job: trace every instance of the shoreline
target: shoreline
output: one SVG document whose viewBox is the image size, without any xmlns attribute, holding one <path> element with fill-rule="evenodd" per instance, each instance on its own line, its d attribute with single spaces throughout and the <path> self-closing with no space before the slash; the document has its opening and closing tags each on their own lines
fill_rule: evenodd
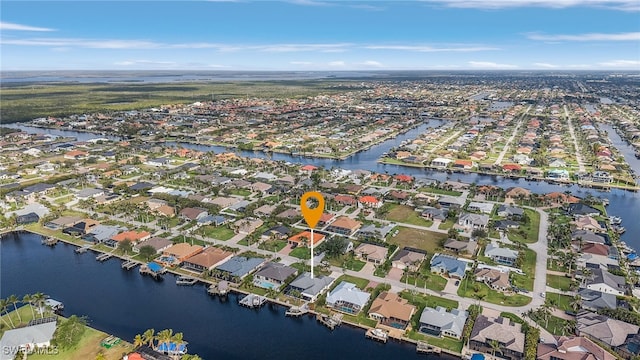
<svg viewBox="0 0 640 360">
<path fill-rule="evenodd" d="M 23 229 L 13 229 L 0 231 L 0 242 L 5 235 L 17 232 L 25 232 L 45 237 L 51 237 L 66 244 L 80 248 L 84 245 L 60 237 L 44 234 L 33 230 Z M 140 265 L 147 264 L 139 260 L 128 258 L 120 254 L 105 251 L 94 247 L 97 244 L 93 244 L 88 250 L 100 254 L 107 254 L 124 261 L 132 261 Z M 464 355 L 444 348 L 440 348 L 433 345 L 428 345 L 437 350 L 438 355 L 441 353 L 454 358 L 462 359 Z M 273 305 L 281 306 L 288 309 L 297 305 L 295 305 L 276 299 L 264 296 L 267 302 Z M 352 322 L 343 318 L 341 322 L 353 328 L 360 329 L 367 331 L 374 328 L 361 324 Z M 412 339 L 406 336 L 399 338 L 389 336 L 389 339 L 417 346 L 421 341 Z M 229 290 L 237 294 L 244 295 L 248 295 L 252 293 L 246 290 L 240 289 L 235 286 L 230 284 Z M 216 285 L 216 281 L 202 278 L 193 274 L 189 274 L 205 285 Z M 322 313 L 313 309 L 309 309 L 306 316 L 311 316 L 315 318 L 317 315 Z M 186 275 L 174 269 L 166 268 L 167 272 L 177 276 Z M 212 296 L 206 293 L 205 293 L 206 296 Z"/>
</svg>

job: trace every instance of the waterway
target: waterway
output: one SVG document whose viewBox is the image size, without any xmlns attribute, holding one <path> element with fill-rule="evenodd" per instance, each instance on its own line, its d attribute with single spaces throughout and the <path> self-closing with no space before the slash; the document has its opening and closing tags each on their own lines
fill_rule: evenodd
<svg viewBox="0 0 640 360">
<path fill-rule="evenodd" d="M 187 143 L 166 142 L 167 146 L 181 146 L 202 151 L 210 151 L 218 153 L 232 151 L 241 156 L 247 157 L 269 159 L 297 164 L 311 164 L 328 168 L 342 168 L 352 170 L 362 169 L 380 173 L 397 174 L 407 174 L 421 178 L 429 178 L 441 181 L 454 180 L 481 185 L 493 185 L 505 188 L 518 186 L 529 189 L 534 193 L 563 192 L 568 191 L 579 197 L 584 197 L 588 194 L 598 197 L 609 199 L 610 203 L 607 209 L 609 215 L 623 217 L 623 225 L 627 230 L 620 239 L 632 247 L 640 251 L 640 222 L 634 219 L 640 212 L 640 194 L 622 190 L 614 189 L 610 191 L 604 191 L 583 188 L 576 185 L 561 185 L 527 180 L 522 178 L 518 179 L 511 179 L 474 173 L 464 174 L 449 174 L 433 170 L 378 163 L 378 159 L 392 148 L 400 145 L 403 141 L 412 139 L 428 129 L 443 125 L 446 121 L 433 119 L 405 133 L 383 142 L 343 160 L 308 158 L 279 153 L 269 154 L 257 151 L 243 151 L 217 146 L 202 145 Z M 31 133 L 38 133 L 77 138 L 78 142 L 103 137 L 102 135 L 73 131 L 37 128 L 11 123 L 10 127 Z M 622 140 L 620 136 L 608 125 L 601 125 L 603 129 L 608 131 L 609 136 L 614 146 L 624 154 L 625 158 L 635 171 L 640 175 L 640 160 L 635 159 L 632 148 Z"/>
<path fill-rule="evenodd" d="M 150 327 L 157 331 L 167 328 L 184 333 L 190 353 L 196 353 L 205 359 L 343 359 L 439 359 L 435 356 L 428 357 L 416 354 L 415 346 L 393 341 L 383 344 L 365 339 L 363 330 L 343 325 L 332 332 L 311 317 L 288 318 L 284 316 L 285 308 L 277 305 L 266 305 L 260 309 L 246 309 L 237 304 L 239 296 L 230 294 L 226 302 L 208 295 L 203 285 L 177 286 L 173 275 L 166 275 L 163 282 L 139 274 L 137 270 L 125 271 L 120 268 L 121 260 L 113 258 L 103 263 L 96 261 L 94 253 L 76 254 L 72 245 L 61 243 L 54 247 L 43 246 L 39 235 L 28 233 L 13 233 L 4 237 L 0 243 L 0 298 L 15 294 L 20 297 L 28 293 L 42 292 L 65 304 L 64 315 L 87 315 L 91 326 L 129 341 Z"/>
</svg>

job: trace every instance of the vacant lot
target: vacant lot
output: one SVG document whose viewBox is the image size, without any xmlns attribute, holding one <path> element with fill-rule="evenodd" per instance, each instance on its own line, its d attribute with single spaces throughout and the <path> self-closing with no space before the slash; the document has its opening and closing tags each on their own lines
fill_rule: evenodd
<svg viewBox="0 0 640 360">
<path fill-rule="evenodd" d="M 404 205 L 393 205 L 385 217 L 386 220 L 392 221 L 400 223 L 406 223 L 414 225 L 427 227 L 431 226 L 433 222 L 429 220 L 423 218 L 412 208 L 408 206 Z"/>
<path fill-rule="evenodd" d="M 438 251 L 440 242 L 447 237 L 447 234 L 431 232 L 431 231 L 402 227 L 398 227 L 398 235 L 389 239 L 387 242 L 398 245 L 399 248 L 410 247 L 426 250 L 430 256 Z"/>
</svg>

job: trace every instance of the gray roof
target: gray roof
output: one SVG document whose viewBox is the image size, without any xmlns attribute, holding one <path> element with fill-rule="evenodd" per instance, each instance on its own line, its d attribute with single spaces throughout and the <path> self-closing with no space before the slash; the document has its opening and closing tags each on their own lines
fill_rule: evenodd
<svg viewBox="0 0 640 360">
<path fill-rule="evenodd" d="M 441 331 L 447 331 L 456 334 L 459 338 L 462 334 L 463 329 L 468 316 L 468 312 L 457 309 L 452 309 L 451 312 L 447 312 L 447 309 L 439 306 L 437 308 L 425 307 L 420 318 L 420 323 L 434 326 L 440 328 Z"/>
<path fill-rule="evenodd" d="M 485 252 L 485 256 L 492 258 L 498 256 L 505 258 L 517 259 L 518 255 L 517 251 L 507 248 L 501 247 L 496 243 L 492 242 L 486 246 Z"/>
<path fill-rule="evenodd" d="M 23 208 L 15 211 L 16 216 L 26 215 L 30 213 L 35 213 L 41 218 L 50 213 L 49 209 L 45 206 L 39 203 L 33 203 L 27 205 Z M 9 213 L 6 215 L 9 216 Z"/>
<path fill-rule="evenodd" d="M 359 235 L 368 236 L 380 236 L 381 238 L 385 238 L 389 233 L 395 226 L 396 225 L 390 224 L 389 224 L 383 227 L 377 227 L 373 224 L 369 224 L 361 228 L 358 232 Z"/>
<path fill-rule="evenodd" d="M 587 312 L 580 312 L 577 317 L 577 330 L 580 335 L 588 335 L 603 342 L 608 345 L 615 347 L 623 345 L 629 335 L 633 335 L 638 333 L 639 327 L 622 321 L 612 319 L 605 316 Z"/>
<path fill-rule="evenodd" d="M 571 233 L 572 240 L 574 240 L 581 239 L 582 241 L 587 242 L 595 243 L 606 244 L 606 239 L 602 236 L 595 233 L 591 231 L 585 230 L 577 230 Z"/>
<path fill-rule="evenodd" d="M 581 289 L 578 293 L 582 300 L 582 307 L 584 308 L 596 310 L 598 309 L 605 308 L 613 309 L 617 308 L 617 299 L 616 295 L 609 293 L 603 293 L 595 290 L 587 289 Z"/>
<path fill-rule="evenodd" d="M 440 254 L 436 254 L 431 260 L 431 268 L 441 268 L 445 270 L 450 274 L 455 274 L 461 277 L 463 277 L 466 271 L 467 263 L 456 258 Z"/>
<path fill-rule="evenodd" d="M 267 279 L 271 279 L 276 280 L 282 282 L 286 280 L 289 276 L 294 275 L 298 270 L 294 268 L 280 263 L 269 262 L 257 272 L 256 271 L 255 276 L 259 276 L 263 277 Z"/>
<path fill-rule="evenodd" d="M 243 277 L 244 276 L 252 271 L 265 261 L 261 258 L 248 258 L 240 256 L 234 256 L 223 264 L 216 266 L 216 269 L 223 271 L 228 272 L 233 276 Z"/>
<path fill-rule="evenodd" d="M 89 234 L 93 235 L 94 239 L 100 242 L 107 240 L 119 233 L 128 230 L 125 228 L 120 226 L 104 225 L 101 224 L 94 227 L 89 233 Z"/>
<path fill-rule="evenodd" d="M 456 197 L 445 195 L 439 197 L 438 202 L 439 203 L 444 204 L 442 203 L 451 204 L 455 204 L 461 206 L 465 204 L 465 199 L 458 197 Z"/>
<path fill-rule="evenodd" d="M 624 277 L 615 275 L 607 271 L 598 268 L 592 270 L 592 277 L 587 282 L 588 285 L 593 284 L 598 284 L 603 283 L 615 289 L 619 290 L 623 292 L 626 290 L 625 287 L 626 281 Z"/>
<path fill-rule="evenodd" d="M 310 272 L 305 272 L 299 276 L 293 281 L 290 284 L 291 287 L 297 289 L 301 293 L 313 297 L 317 295 L 321 292 L 332 283 L 335 279 L 331 277 L 325 276 L 317 276 L 312 279 Z"/>
<path fill-rule="evenodd" d="M 245 208 L 252 203 L 246 200 L 243 200 L 229 207 L 229 208 L 236 211 L 243 208 Z"/>
<path fill-rule="evenodd" d="M 524 214 L 524 210 L 521 208 L 512 206 L 504 205 L 500 205 L 497 212 L 499 213 L 504 212 L 508 214 L 509 215 L 518 215 L 520 216 Z"/>
<path fill-rule="evenodd" d="M 485 213 L 491 213 L 495 204 L 491 203 L 479 202 L 471 201 L 467 207 L 467 209 L 477 209 L 482 212 Z"/>
<path fill-rule="evenodd" d="M 5 331 L 5 332 L 0 340 L 0 360 L 13 360 L 16 354 L 18 349 L 21 345 L 32 344 L 38 344 L 47 342 L 51 340 L 56 329 L 56 321 L 15 329 Z"/>
<path fill-rule="evenodd" d="M 361 308 L 365 306 L 369 300 L 371 294 L 358 289 L 355 284 L 343 281 L 339 284 L 329 293 L 326 299 L 326 303 L 330 306 L 333 306 L 336 302 L 341 301 L 359 306 Z"/>
<path fill-rule="evenodd" d="M 99 194 L 103 194 L 105 190 L 93 188 L 86 188 L 88 189 L 84 189 L 78 192 L 76 196 L 82 198 L 86 198 L 98 195 Z"/>
<path fill-rule="evenodd" d="M 486 215 L 470 213 L 464 213 L 462 214 L 461 214 L 459 219 L 459 223 L 467 221 L 471 223 L 471 224 L 487 226 L 490 218 Z"/>
</svg>

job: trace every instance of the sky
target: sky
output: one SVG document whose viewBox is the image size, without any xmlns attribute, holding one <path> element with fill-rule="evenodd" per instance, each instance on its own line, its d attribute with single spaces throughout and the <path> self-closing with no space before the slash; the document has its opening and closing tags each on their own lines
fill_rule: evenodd
<svg viewBox="0 0 640 360">
<path fill-rule="evenodd" d="M 640 70 L 640 0 L 487 0 L 357 1 L 311 0 L 272 1 L 231 0 L 195 1 L 58 1 L 2 0 L 0 11 L 0 71 L 31 70 L 275 70 L 283 71 L 406 70 Z"/>
</svg>

